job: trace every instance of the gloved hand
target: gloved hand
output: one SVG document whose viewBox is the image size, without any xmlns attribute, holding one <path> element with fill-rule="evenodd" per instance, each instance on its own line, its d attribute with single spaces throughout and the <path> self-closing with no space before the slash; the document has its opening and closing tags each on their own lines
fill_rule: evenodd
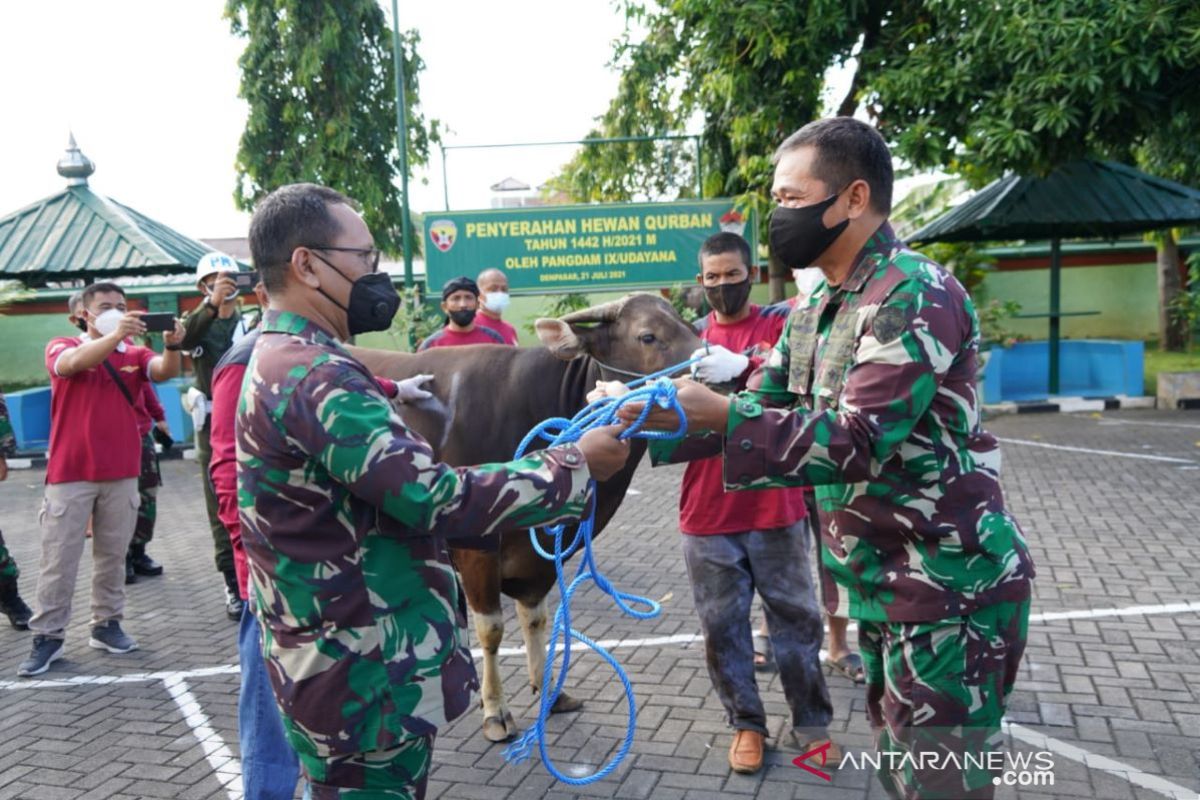
<svg viewBox="0 0 1200 800">
<path fill-rule="evenodd" d="M 592 403 L 599 399 L 606 397 L 620 397 L 629 392 L 630 390 L 625 384 L 619 381 L 596 381 L 596 388 L 589 392 L 586 397 L 587 402 Z"/>
<path fill-rule="evenodd" d="M 412 402 L 427 399 L 433 396 L 431 392 L 425 390 L 419 387 L 433 379 L 434 375 L 423 374 L 404 379 L 396 382 L 396 399 L 401 402 Z"/>
<path fill-rule="evenodd" d="M 693 378 L 703 383 L 714 384 L 728 383 L 734 380 L 746 370 L 750 362 L 747 356 L 732 352 L 720 345 L 711 345 L 707 348 L 700 348 L 692 353 L 691 358 L 704 357 L 692 365 L 691 372 Z"/>
</svg>

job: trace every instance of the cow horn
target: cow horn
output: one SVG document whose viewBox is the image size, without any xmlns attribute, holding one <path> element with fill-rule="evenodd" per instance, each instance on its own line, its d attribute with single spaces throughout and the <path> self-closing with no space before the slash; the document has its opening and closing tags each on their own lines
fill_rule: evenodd
<svg viewBox="0 0 1200 800">
<path fill-rule="evenodd" d="M 629 298 L 625 297 L 620 299 L 589 308 L 570 313 L 560 318 L 561 321 L 570 324 L 605 323 L 610 323 L 616 321 L 623 307 Z"/>
</svg>

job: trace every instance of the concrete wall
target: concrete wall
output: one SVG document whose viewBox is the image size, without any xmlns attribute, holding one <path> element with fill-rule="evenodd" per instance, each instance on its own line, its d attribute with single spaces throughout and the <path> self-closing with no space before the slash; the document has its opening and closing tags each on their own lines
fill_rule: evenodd
<svg viewBox="0 0 1200 800">
<path fill-rule="evenodd" d="M 1157 337 L 1158 302 L 1156 265 L 1151 263 L 1062 268 L 1062 311 L 1100 311 L 1099 315 L 1063 318 L 1062 323 L 1063 336 L 1071 338 L 1104 338 L 1143 340 Z M 1023 313 L 1043 313 L 1048 311 L 1049 269 L 1023 269 L 990 273 L 984 281 L 984 300 L 1015 300 L 1021 304 Z M 1049 321 L 1042 319 L 1008 320 L 1007 327 L 1016 333 L 1036 339 L 1047 338 Z"/>
</svg>

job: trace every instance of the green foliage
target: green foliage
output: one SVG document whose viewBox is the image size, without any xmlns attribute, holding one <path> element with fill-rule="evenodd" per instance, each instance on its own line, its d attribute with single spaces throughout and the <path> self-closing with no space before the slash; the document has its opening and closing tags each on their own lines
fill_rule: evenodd
<svg viewBox="0 0 1200 800">
<path fill-rule="evenodd" d="M 1179 293 L 1168 303 L 1167 312 L 1172 323 L 1179 326 L 1184 336 L 1183 352 L 1190 352 L 1200 323 L 1200 252 L 1193 252 L 1187 259 L 1189 277 L 1187 289 Z"/>
<path fill-rule="evenodd" d="M 1011 0 L 1001 3 L 976 0 L 924 0 L 918 13 L 881 37 L 875 48 L 864 48 L 865 101 L 899 154 L 917 167 L 945 167 L 979 185 L 1008 170 L 1044 174 L 1065 161 L 1098 154 L 1155 168 L 1171 162 L 1179 168 L 1176 178 L 1196 174 L 1200 145 L 1195 135 L 1200 87 L 1200 5 L 1191 0 Z"/>
<path fill-rule="evenodd" d="M 668 295 L 668 301 L 683 320 L 689 323 L 693 322 L 701 316 L 698 310 L 688 303 L 688 287 L 684 287 L 682 284 L 676 283 L 670 289 Z"/>
<path fill-rule="evenodd" d="M 586 294 L 569 292 L 564 294 L 549 295 L 537 316 L 541 318 L 558 318 L 573 312 L 590 308 L 591 302 Z M 526 330 L 531 333 L 535 333 L 536 318 L 526 325 Z"/>
<path fill-rule="evenodd" d="M 829 65 L 849 57 L 863 33 L 877 30 L 887 5 L 879 0 L 813 0 L 797 3 L 756 0 L 734 3 L 717 0 L 681 0 L 656 4 L 625 0 L 622 7 L 629 23 L 623 38 L 616 43 L 614 63 L 622 72 L 617 92 L 590 136 L 616 137 L 658 134 L 686 129 L 701 118 L 702 163 L 696 163 L 692 142 L 598 145 L 583 149 L 556 180 L 556 186 L 580 202 L 694 197 L 697 168 L 703 175 L 702 197 L 739 196 L 742 206 L 758 209 L 764 236 L 772 171 L 771 153 L 784 137 L 819 114 L 823 74 Z"/>
<path fill-rule="evenodd" d="M 224 14 L 234 34 L 248 40 L 239 62 L 242 72 L 240 96 L 248 101 L 251 110 L 240 142 L 236 164 L 238 183 L 233 196 L 238 207 L 247 210 L 274 188 L 291 182 L 317 182 L 337 189 L 360 202 L 365 219 L 379 247 L 392 254 L 401 250 L 401 204 L 395 178 L 400 174 L 396 130 L 392 37 L 378 0 L 341 0 L 337 3 L 299 2 L 292 0 L 227 0 Z M 425 67 L 417 51 L 420 35 L 414 29 L 401 34 L 408 112 L 408 154 L 410 169 L 428 163 L 430 143 L 439 140 L 439 122 L 426 123 L 420 110 L 418 75 Z M 418 247 L 422 237 L 410 231 Z"/>
<path fill-rule="evenodd" d="M 394 317 L 387 333 L 395 341 L 396 349 L 404 352 L 412 352 L 418 344 L 445 325 L 439 309 L 429 303 L 423 302 L 416 287 L 400 289 L 402 300 L 401 306 Z"/>
<path fill-rule="evenodd" d="M 1021 310 L 1021 305 L 1014 301 L 1002 301 L 994 300 L 977 306 L 976 310 L 980 326 L 981 346 L 984 350 L 993 345 L 999 345 L 1006 348 L 1026 338 L 1011 331 L 1007 326 L 1007 321 L 1017 316 Z"/>
<path fill-rule="evenodd" d="M 0 314 L 9 305 L 36 294 L 25 288 L 23 284 L 17 281 L 0 281 Z"/>
</svg>

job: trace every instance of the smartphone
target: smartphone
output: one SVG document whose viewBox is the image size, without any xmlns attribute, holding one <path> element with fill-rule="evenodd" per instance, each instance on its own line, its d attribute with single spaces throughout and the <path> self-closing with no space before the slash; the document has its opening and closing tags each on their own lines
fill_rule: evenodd
<svg viewBox="0 0 1200 800">
<path fill-rule="evenodd" d="M 232 277 L 237 288 L 240 294 L 249 293 L 253 292 L 254 288 L 258 283 L 260 279 L 258 271 L 253 271 L 249 272 L 243 272 L 233 273 Z"/>
<path fill-rule="evenodd" d="M 175 326 L 175 315 L 169 312 L 144 313 L 140 318 L 146 326 L 148 332 L 166 332 L 173 331 Z"/>
</svg>

